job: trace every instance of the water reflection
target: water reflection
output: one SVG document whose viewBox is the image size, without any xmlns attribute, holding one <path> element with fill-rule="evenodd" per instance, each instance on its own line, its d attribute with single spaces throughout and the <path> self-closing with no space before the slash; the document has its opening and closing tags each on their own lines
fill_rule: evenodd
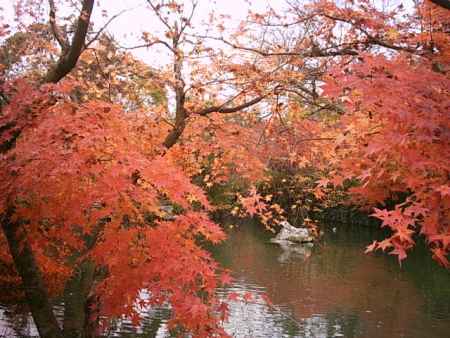
<svg viewBox="0 0 450 338">
<path fill-rule="evenodd" d="M 30 317 L 26 314 L 18 312 L 12 311 L 11 309 L 5 308 L 0 306 L 0 337 L 4 338 L 11 337 L 30 337 L 37 336 L 37 332 Z"/>
<path fill-rule="evenodd" d="M 339 337 L 343 337 L 342 326 L 329 320 L 318 314 L 301 320 L 296 320 L 292 311 L 288 307 L 281 305 L 274 305 L 268 306 L 264 299 L 257 295 L 265 294 L 266 290 L 258 285 L 248 283 L 244 280 L 237 280 L 232 286 L 226 289 L 219 290 L 219 294 L 225 298 L 231 292 L 239 294 L 241 299 L 248 292 L 255 294 L 251 301 L 246 302 L 242 301 L 234 301 L 230 302 L 230 320 L 224 325 L 227 332 L 234 337 Z"/>
<path fill-rule="evenodd" d="M 167 319 L 169 318 L 170 312 L 166 307 L 162 309 L 155 309 L 149 310 L 139 326 L 135 326 L 128 320 L 119 320 L 111 327 L 109 332 L 106 335 L 106 337 L 119 337 L 123 338 L 128 337 L 132 338 L 156 337 L 161 338 L 170 336 L 167 326 Z"/>
<path fill-rule="evenodd" d="M 431 261 L 426 252 L 416 251 L 401 269 L 393 258 L 384 255 L 368 256 L 363 253 L 364 246 L 372 240 L 377 234 L 364 227 L 356 227 L 327 232 L 322 244 L 313 248 L 311 254 L 289 254 L 287 260 L 285 250 L 268 242 L 267 235 L 258 230 L 255 226 L 247 225 L 232 233 L 229 241 L 216 252 L 217 259 L 233 271 L 238 283 L 246 290 L 252 290 L 251 285 L 264 286 L 264 290 L 280 310 L 277 315 L 266 313 L 265 320 L 275 320 L 274 326 L 289 326 L 291 330 L 268 332 L 259 328 L 264 321 L 240 321 L 238 316 L 232 316 L 229 327 L 238 328 L 242 325 L 253 325 L 254 337 L 331 337 L 335 336 L 356 337 L 448 337 L 450 333 L 450 274 Z M 279 314 L 284 319 L 279 320 Z"/>
<path fill-rule="evenodd" d="M 230 302 L 230 318 L 224 325 L 227 332 L 234 337 L 428 337 L 450 337 L 450 273 L 437 266 L 428 256 L 426 251 L 416 250 L 401 269 L 393 257 L 382 255 L 368 256 L 363 254 L 364 246 L 378 234 L 365 227 L 338 228 L 337 233 L 327 232 L 322 243 L 311 248 L 282 248 L 269 242 L 270 235 L 262 231 L 260 227 L 252 224 L 245 224 L 232 231 L 227 242 L 213 251 L 216 258 L 225 266 L 232 270 L 235 281 L 231 286 L 217 291 L 220 298 L 227 299 L 231 293 L 239 299 Z M 126 320 L 118 321 L 108 335 L 112 337 L 170 337 L 167 327 L 168 309 L 154 309 L 147 312 L 145 319 L 139 327 L 134 327 Z M 0 337 L 26 336 L 35 333 L 28 317 L 18 317 L 13 313 L 0 309 Z M 255 296 L 246 302 L 242 300 L 249 291 Z M 270 298 L 272 305 L 268 305 L 264 299 L 265 295 Z"/>
</svg>

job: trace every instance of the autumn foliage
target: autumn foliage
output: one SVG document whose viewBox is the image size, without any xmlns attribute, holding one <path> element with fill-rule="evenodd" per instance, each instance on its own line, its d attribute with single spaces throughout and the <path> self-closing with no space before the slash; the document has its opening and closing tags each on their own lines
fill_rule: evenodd
<svg viewBox="0 0 450 338">
<path fill-rule="evenodd" d="M 61 291 L 73 268 L 78 262 L 89 259 L 109 272 L 96 286 L 99 315 L 137 317 L 134 301 L 144 287 L 153 296 L 146 302 L 142 300 L 140 305 L 161 305 L 168 301 L 173 304 L 174 322 L 201 335 L 213 323 L 211 310 L 219 305 L 214 296 L 214 289 L 220 282 L 218 268 L 208 253 L 199 247 L 196 241 L 200 238 L 216 243 L 225 237 L 219 226 L 209 220 L 206 213 L 210 206 L 202 190 L 191 184 L 188 177 L 165 157 L 154 155 L 156 147 L 150 131 L 144 139 L 141 128 L 149 128 L 151 121 L 134 116 L 126 116 L 118 107 L 95 101 L 79 106 L 61 99 L 51 106 L 48 101 L 54 95 L 64 95 L 59 86 L 37 91 L 23 83 L 17 83 L 18 93 L 11 97 L 11 103 L 4 112 L 4 117 L 19 120 L 14 114 L 24 114 L 29 120 L 14 148 L 2 161 L 2 213 L 14 208 L 13 220 L 28 220 L 21 230 L 28 234 L 28 243 L 32 248 L 43 274 L 49 278 L 48 284 L 56 294 Z M 163 199 L 182 207 L 183 213 L 174 221 L 146 221 L 146 215 L 158 214 Z M 126 292 L 121 288 L 127 286 Z"/>
<path fill-rule="evenodd" d="M 322 35 L 312 46 L 316 49 L 308 52 L 303 45 L 293 44 L 284 47 L 267 44 L 267 49 L 251 48 L 255 53 L 270 57 L 287 58 L 289 63 L 299 68 L 306 79 L 294 89 L 285 88 L 292 98 L 283 115 L 276 114 L 267 126 L 277 137 L 274 148 L 279 157 L 295 168 L 313 167 L 322 177 L 312 191 L 317 199 L 323 199 L 336 188 L 347 190 L 351 198 L 347 203 L 361 206 L 392 231 L 391 237 L 368 246 L 367 252 L 377 249 L 396 255 L 401 263 L 415 243 L 418 235 L 423 235 L 436 261 L 448 269 L 449 238 L 449 131 L 450 115 L 448 66 L 449 39 L 448 30 L 449 11 L 426 2 L 419 6 L 415 17 L 402 6 L 392 10 L 383 10 L 366 0 L 340 5 L 331 1 L 320 1 L 313 5 L 303 6 L 298 2 L 292 3 L 292 11 L 284 16 L 273 14 L 272 21 L 257 13 L 253 15 L 253 22 L 269 30 L 278 25 L 286 29 L 313 26 L 317 36 Z M 314 64 L 308 64 L 308 57 L 315 53 L 318 58 L 333 55 L 339 57 L 319 63 L 323 84 L 314 83 L 315 78 L 304 88 Z M 293 55 L 304 55 L 303 61 L 288 59 Z M 320 86 L 322 93 L 315 92 L 316 86 Z M 305 37 L 300 43 L 309 43 Z"/>
<path fill-rule="evenodd" d="M 107 24 L 95 31 L 89 21 L 95 1 L 84 0 L 81 14 L 67 19 L 74 31 L 57 23 L 56 5 L 70 7 L 69 2 L 48 1 L 48 25 L 37 22 L 42 13 L 35 1 L 18 1 L 18 18 L 29 12 L 36 23 L 17 26 L 17 32 L 7 32 L 8 27 L 0 27 L 0 36 L 5 36 L 0 51 L 0 211 L 3 231 L 0 236 L 2 283 L 32 285 L 38 292 L 26 290 L 16 296 L 27 299 L 42 337 L 53 320 L 39 315 L 39 306 L 33 305 L 35 296 L 48 305 L 51 299 L 68 295 L 80 276 L 90 275 L 83 301 L 88 314 L 84 320 L 100 331 L 122 315 L 138 323 L 142 308 L 171 305 L 171 328 L 200 337 L 226 336 L 219 323 L 227 318 L 227 305 L 216 298 L 215 287 L 231 282 L 228 273 L 222 270 L 203 246 L 209 242 L 215 244 L 225 239 L 223 230 L 209 216 L 219 207 L 234 215 L 257 217 L 269 230 L 286 217 L 290 209 L 303 207 L 301 197 L 292 195 L 293 205 L 281 206 L 275 192 L 264 190 L 271 178 L 269 173 L 280 167 L 291 176 L 287 181 L 301 188 L 301 196 L 326 208 L 338 193 L 345 202 L 362 207 L 392 231 L 390 237 L 370 245 L 366 251 L 383 250 L 403 261 L 419 236 L 423 236 L 436 261 L 448 269 L 450 246 L 450 144 L 449 11 L 425 1 L 413 9 L 380 9 L 370 1 L 291 3 L 287 12 L 250 13 L 236 31 L 228 32 L 226 19 L 210 14 L 210 31 L 201 35 L 192 23 L 197 3 L 148 1 L 148 8 L 164 29 L 162 36 L 145 31 L 137 48 L 159 46 L 167 52 L 168 65 L 155 69 L 138 60 L 107 32 Z M 207 197 L 220 188 L 227 193 L 227 203 L 213 205 Z M 54 320 L 53 328 L 61 338 L 63 333 Z"/>
<path fill-rule="evenodd" d="M 360 185 L 351 189 L 351 194 L 364 205 L 377 206 L 372 214 L 383 222 L 382 226 L 388 226 L 393 232 L 391 237 L 379 243 L 374 243 L 369 249 L 393 249 L 389 253 L 398 255 L 399 260 L 406 258 L 406 251 L 414 245 L 413 235 L 418 232 L 425 236 L 436 259 L 443 265 L 448 267 L 449 233 L 450 206 L 448 181 L 450 148 L 449 137 L 450 117 L 448 113 L 450 106 L 448 89 L 450 85 L 448 77 L 433 71 L 430 64 L 425 61 L 413 64 L 402 55 L 391 61 L 382 56 L 367 56 L 362 57 L 361 63 L 354 66 L 349 70 L 351 75 L 338 72 L 329 83 L 326 90 L 331 96 L 337 82 L 350 93 L 345 97 L 347 109 L 353 113 L 342 119 L 346 126 L 336 143 L 338 156 L 336 174 L 344 179 L 355 177 L 360 181 Z M 394 209 L 385 209 L 381 206 L 388 199 L 396 202 Z"/>
</svg>

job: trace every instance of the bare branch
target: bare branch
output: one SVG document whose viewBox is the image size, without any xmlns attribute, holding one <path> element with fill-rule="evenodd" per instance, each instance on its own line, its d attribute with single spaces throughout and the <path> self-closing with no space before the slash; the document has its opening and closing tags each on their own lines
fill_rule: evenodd
<svg viewBox="0 0 450 338">
<path fill-rule="evenodd" d="M 196 1 L 192 1 L 192 9 L 190 14 L 187 20 L 181 26 L 180 32 L 180 36 L 182 35 L 185 30 L 190 24 L 194 15 L 197 5 L 198 7 L 198 2 Z"/>
<path fill-rule="evenodd" d="M 157 44 L 161 44 L 168 48 L 171 52 L 175 53 L 175 51 L 166 41 L 160 40 L 159 39 L 151 42 L 138 45 L 134 46 L 126 47 L 128 46 L 123 46 L 117 43 L 115 44 L 121 49 L 128 50 L 132 50 L 142 48 L 148 48 L 152 46 Z"/>
<path fill-rule="evenodd" d="M 50 9 L 49 16 L 49 21 L 52 32 L 55 38 L 59 44 L 62 50 L 64 51 L 69 47 L 69 43 L 64 35 L 61 31 L 56 22 L 56 7 L 54 1 L 55 0 L 49 0 L 49 5 Z"/>
<path fill-rule="evenodd" d="M 241 46 L 233 43 L 220 37 L 202 36 L 198 36 L 198 37 L 220 41 L 226 44 L 235 49 L 243 50 L 255 53 L 260 55 L 264 57 L 277 56 L 288 56 L 311 57 L 323 57 L 342 56 L 349 55 L 354 56 L 358 55 L 358 51 L 352 49 L 347 47 L 340 49 L 328 51 L 327 49 L 313 48 L 307 51 L 301 51 L 279 52 L 267 52 L 257 48 Z"/>
<path fill-rule="evenodd" d="M 285 23 L 271 23 L 267 21 L 266 21 L 262 23 L 254 21 L 249 21 L 249 23 L 258 24 L 267 27 L 277 27 L 286 28 L 300 24 L 310 20 L 315 17 L 315 13 L 311 15 L 302 17 L 302 18 L 291 22 Z"/>
<path fill-rule="evenodd" d="M 93 38 L 88 41 L 85 45 L 85 49 L 89 47 L 92 43 L 96 41 L 109 25 L 117 18 L 123 14 L 132 10 L 136 8 L 127 8 L 129 9 L 125 9 L 114 15 L 99 29 Z"/>
<path fill-rule="evenodd" d="M 268 94 L 264 95 L 262 95 L 236 106 L 226 108 L 226 106 L 229 102 L 228 101 L 221 105 L 217 106 L 210 107 L 196 112 L 193 114 L 197 114 L 203 116 L 207 115 L 214 112 L 223 113 L 225 114 L 238 112 L 249 107 L 254 105 L 260 102 L 268 96 Z"/>
<path fill-rule="evenodd" d="M 169 30 L 170 31 L 172 31 L 172 28 L 168 22 L 162 17 L 158 7 L 154 5 L 152 1 L 151 0 L 147 0 L 147 2 L 155 13 L 159 19 Z"/>
</svg>

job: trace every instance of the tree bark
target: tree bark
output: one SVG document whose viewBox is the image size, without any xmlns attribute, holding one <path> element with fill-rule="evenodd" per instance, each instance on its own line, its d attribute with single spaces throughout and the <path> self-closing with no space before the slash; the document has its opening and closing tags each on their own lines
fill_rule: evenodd
<svg viewBox="0 0 450 338">
<path fill-rule="evenodd" d="M 80 55 L 84 49 L 86 39 L 86 35 L 89 27 L 90 19 L 93 10 L 94 0 L 84 0 L 83 3 L 81 13 L 78 19 L 76 30 L 71 43 L 70 47 L 62 49 L 61 55 L 55 67 L 51 68 L 44 79 L 44 83 L 57 83 L 63 78 L 75 67 Z M 54 19 L 51 18 L 52 27 L 56 27 Z"/>
<path fill-rule="evenodd" d="M 27 236 L 22 223 L 11 221 L 12 209 L 2 217 L 1 222 L 2 228 L 7 240 L 14 263 L 16 269 L 22 280 L 27 300 L 36 326 L 41 338 L 64 338 L 53 311 L 52 305 L 45 285 L 31 248 L 27 240 Z"/>
<path fill-rule="evenodd" d="M 64 293 L 64 321 L 63 330 L 65 338 L 89 338 L 93 337 L 93 332 L 91 332 L 92 325 L 90 323 L 88 304 L 88 299 L 94 280 L 95 266 L 93 262 L 87 261 L 83 261 L 75 271 L 71 279 L 66 282 Z"/>
<path fill-rule="evenodd" d="M 68 331 L 63 333 L 59 326 L 53 310 L 45 283 L 31 247 L 28 241 L 24 221 L 11 221 L 14 209 L 12 208 L 0 216 L 1 226 L 7 240 L 10 252 L 16 269 L 22 280 L 28 305 L 41 338 L 88 337 L 85 329 L 86 321 L 85 306 L 87 297 L 83 292 L 82 296 L 72 292 L 68 298 L 68 313 L 74 315 L 74 321 L 64 321 Z M 95 0 L 83 0 L 81 12 L 79 16 L 75 32 L 70 45 L 62 49 L 61 54 L 56 65 L 49 70 L 42 83 L 57 83 L 67 75 L 75 66 L 85 46 L 86 37 Z M 0 153 L 5 154 L 14 147 L 16 139 L 21 135 L 20 128 L 7 140 L 0 144 Z M 70 280 L 69 287 L 84 289 L 91 275 L 88 268 L 86 275 L 82 274 L 81 279 Z M 53 29 L 57 28 L 55 21 L 55 9 L 52 0 L 51 3 L 50 21 Z M 0 126 L 0 133 L 12 128 L 14 124 L 4 126 Z M 8 98 L 1 93 L 2 97 L 1 104 L 8 103 Z M 83 308 L 78 311 L 80 304 Z"/>
<path fill-rule="evenodd" d="M 168 149 L 175 145 L 182 134 L 186 126 L 186 120 L 188 116 L 187 111 L 185 107 L 185 84 L 182 75 L 182 71 L 183 61 L 182 52 L 179 50 L 178 45 L 181 33 L 179 32 L 177 27 L 175 27 L 175 32 L 173 40 L 172 50 L 174 51 L 174 58 L 173 69 L 175 76 L 175 83 L 174 87 L 175 91 L 175 124 L 173 128 L 166 137 L 163 143 L 164 146 Z"/>
</svg>

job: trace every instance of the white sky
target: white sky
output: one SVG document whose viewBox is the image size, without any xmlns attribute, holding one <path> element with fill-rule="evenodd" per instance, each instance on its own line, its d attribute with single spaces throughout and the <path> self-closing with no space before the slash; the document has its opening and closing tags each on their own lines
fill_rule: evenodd
<svg viewBox="0 0 450 338">
<path fill-rule="evenodd" d="M 152 13 L 149 8 L 146 0 L 96 0 L 96 5 L 94 9 L 92 21 L 96 28 L 101 27 L 106 20 L 102 15 L 102 9 L 107 9 L 110 17 L 126 9 L 131 9 L 113 21 L 108 29 L 122 45 L 131 46 L 139 44 L 139 39 L 144 31 L 150 32 L 159 37 L 164 28 Z M 286 7 L 286 0 L 198 0 L 198 7 L 193 22 L 196 31 L 201 32 L 208 27 L 203 23 L 208 20 L 209 14 L 213 10 L 218 14 L 225 14 L 230 15 L 231 19 L 226 22 L 230 25 L 237 26 L 241 21 L 246 19 L 249 8 L 250 9 L 262 12 L 270 6 L 278 11 Z M 161 66 L 163 60 L 167 58 L 167 54 L 162 47 L 151 47 L 151 50 L 141 49 L 132 51 L 134 54 L 153 66 Z M 14 5 L 21 1 L 17 0 L 0 0 L 0 22 L 3 21 L 14 27 Z M 404 3 L 407 7 L 411 6 L 411 0 L 406 1 L 392 0 L 374 0 L 381 6 L 387 8 L 396 6 L 400 3 Z M 47 21 L 47 0 L 40 0 L 43 4 L 44 19 Z M 58 14 L 62 16 L 68 13 L 64 8 L 59 8 Z M 190 4 L 191 0 L 185 0 L 184 4 Z M 158 0 L 153 1 L 158 4 Z M 231 29 L 234 27 L 226 27 Z"/>
<path fill-rule="evenodd" d="M 97 0 L 93 13 L 92 21 L 97 28 L 102 26 L 106 19 L 102 15 L 102 9 L 107 8 L 108 15 L 112 16 L 126 9 L 132 9 L 123 14 L 112 22 L 108 27 L 108 31 L 112 33 L 123 45 L 130 46 L 137 45 L 143 31 L 147 31 L 159 36 L 164 27 L 158 21 L 152 13 L 145 0 Z M 204 22 L 207 21 L 210 12 L 214 10 L 218 14 L 230 15 L 231 18 L 230 23 L 237 26 L 239 22 L 245 19 L 250 8 L 259 11 L 263 11 L 269 5 L 275 8 L 281 8 L 285 0 L 198 0 L 198 5 L 193 22 L 195 27 L 200 31 L 206 28 Z M 20 1 L 16 0 L 0 0 L 0 22 L 3 21 L 14 27 L 14 6 Z M 154 58 L 155 54 L 166 54 L 161 48 L 153 47 L 149 52 L 144 49 L 134 50 L 133 53 L 151 64 L 151 59 L 157 62 L 159 58 Z M 64 8 L 58 8 L 58 16 L 62 16 L 68 13 Z M 47 5 L 47 1 L 43 0 L 43 9 L 44 13 L 48 13 Z M 184 2 L 190 5 L 190 0 Z M 152 58 L 149 58 L 149 54 L 152 54 Z"/>
<path fill-rule="evenodd" d="M 111 24 L 109 30 L 119 41 L 123 41 L 128 46 L 132 46 L 134 40 L 136 45 L 143 31 L 149 32 L 157 36 L 163 36 L 164 28 L 148 8 L 145 0 L 126 0 L 124 1 L 111 1 L 111 5 L 108 4 L 108 14 L 112 15 L 128 8 L 134 8 L 134 10 L 125 13 Z M 198 5 L 193 20 L 193 25 L 198 32 L 204 32 L 208 25 L 204 23 L 208 21 L 209 15 L 213 9 L 216 14 L 230 15 L 231 19 L 227 23 L 237 26 L 241 21 L 246 19 L 249 9 L 263 11 L 269 5 L 279 9 L 285 0 L 255 0 L 251 1 L 239 0 L 198 0 Z M 163 47 L 153 46 L 151 50 L 141 49 L 132 52 L 153 66 L 160 65 L 160 58 L 165 58 L 167 54 Z M 100 11 L 95 11 L 93 20 L 98 23 L 105 20 L 101 17 Z M 185 1 L 187 5 L 191 1 Z"/>
</svg>

